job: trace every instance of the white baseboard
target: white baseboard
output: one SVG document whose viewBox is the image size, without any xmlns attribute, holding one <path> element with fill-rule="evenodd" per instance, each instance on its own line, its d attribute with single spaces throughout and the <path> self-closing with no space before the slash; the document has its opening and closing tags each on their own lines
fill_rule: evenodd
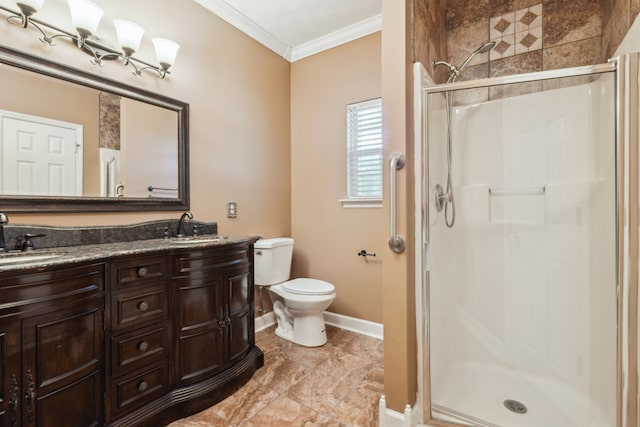
<svg viewBox="0 0 640 427">
<path fill-rule="evenodd" d="M 420 425 L 417 421 L 418 415 L 417 406 L 412 407 L 407 404 L 404 413 L 400 413 L 386 407 L 386 399 L 384 395 L 382 395 L 379 401 L 379 427 L 415 427 Z"/>
<path fill-rule="evenodd" d="M 384 395 L 380 397 L 379 406 L 379 427 L 406 427 L 405 419 L 404 414 L 394 411 L 390 409 L 386 408 L 386 400 Z"/>
<path fill-rule="evenodd" d="M 275 313 L 272 311 L 255 318 L 255 332 L 259 332 L 271 326 L 276 324 L 276 320 Z"/>
<path fill-rule="evenodd" d="M 325 311 L 324 313 L 325 323 L 336 327 L 379 339 L 383 340 L 383 325 L 378 323 L 368 321 L 338 314 Z M 272 311 L 255 318 L 255 331 L 258 332 L 276 324 L 276 320 L 274 312 Z"/>
<path fill-rule="evenodd" d="M 342 315 L 325 311 L 324 313 L 325 323 L 333 326 L 382 340 L 383 338 L 383 325 L 378 323 Z"/>
</svg>

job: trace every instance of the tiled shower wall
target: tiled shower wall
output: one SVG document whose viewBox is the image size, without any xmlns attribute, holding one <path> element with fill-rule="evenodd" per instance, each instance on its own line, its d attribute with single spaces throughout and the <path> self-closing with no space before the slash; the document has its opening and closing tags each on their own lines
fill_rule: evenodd
<svg viewBox="0 0 640 427">
<path fill-rule="evenodd" d="M 413 24 L 414 48 L 414 61 L 419 61 L 427 68 L 433 79 L 437 82 L 441 82 L 446 80 L 447 73 L 446 69 L 441 68 L 434 70 L 429 64 L 447 58 L 447 43 L 446 12 L 447 0 L 414 0 L 414 20 Z"/>
<path fill-rule="evenodd" d="M 607 58 L 612 56 L 632 24 L 640 12 L 640 0 L 602 0 L 602 10 L 603 32 L 602 44 L 604 53 Z"/>
<path fill-rule="evenodd" d="M 490 77 L 600 63 L 612 55 L 640 11 L 640 0 L 414 0 L 414 55 L 416 60 L 422 62 L 437 83 L 443 83 L 447 77 L 447 67 L 432 68 L 433 61 L 444 60 L 458 67 L 471 53 L 488 40 L 496 41 L 496 47 L 488 54 L 478 54 L 458 80 Z"/>
</svg>

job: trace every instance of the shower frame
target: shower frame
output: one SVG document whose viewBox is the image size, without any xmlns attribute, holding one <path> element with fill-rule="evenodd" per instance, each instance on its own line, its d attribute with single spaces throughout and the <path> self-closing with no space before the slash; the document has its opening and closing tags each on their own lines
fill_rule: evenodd
<svg viewBox="0 0 640 427">
<path fill-rule="evenodd" d="M 415 226 L 417 235 L 415 250 L 416 315 L 418 342 L 418 396 L 415 411 L 419 425 L 457 427 L 461 425 L 482 426 L 481 422 L 471 417 L 459 416 L 459 424 L 434 418 L 431 406 L 429 336 L 429 272 L 426 268 L 429 250 L 429 213 L 428 150 L 426 114 L 427 95 L 465 89 L 488 88 L 494 86 L 614 72 L 615 97 L 615 143 L 616 205 L 615 210 L 616 252 L 617 330 L 616 382 L 617 386 L 616 407 L 616 427 L 639 427 L 638 386 L 638 333 L 640 329 L 638 313 L 639 235 L 639 152 L 638 148 L 640 103 L 639 83 L 640 71 L 640 54 L 634 53 L 610 59 L 608 63 L 500 77 L 434 85 L 420 62 L 414 64 L 414 82 L 415 204 Z"/>
</svg>

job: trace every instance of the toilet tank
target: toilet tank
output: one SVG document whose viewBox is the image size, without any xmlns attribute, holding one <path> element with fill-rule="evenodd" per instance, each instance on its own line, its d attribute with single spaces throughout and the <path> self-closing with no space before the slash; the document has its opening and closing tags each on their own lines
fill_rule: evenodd
<svg viewBox="0 0 640 427">
<path fill-rule="evenodd" d="M 272 238 L 258 240 L 254 245 L 254 281 L 256 285 L 263 286 L 268 286 L 287 281 L 290 277 L 291 264 L 294 240 L 291 238 Z"/>
</svg>

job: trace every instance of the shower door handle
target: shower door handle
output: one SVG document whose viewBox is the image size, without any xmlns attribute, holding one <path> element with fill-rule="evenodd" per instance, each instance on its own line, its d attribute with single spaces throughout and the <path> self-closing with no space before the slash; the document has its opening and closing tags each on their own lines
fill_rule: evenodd
<svg viewBox="0 0 640 427">
<path fill-rule="evenodd" d="M 396 171 L 403 168 L 405 164 L 405 156 L 399 152 L 395 152 L 390 155 L 389 165 L 390 169 L 389 174 L 390 202 L 390 235 L 388 244 L 391 250 L 396 253 L 400 253 L 404 251 L 405 247 L 405 242 L 402 236 L 397 234 L 397 175 Z"/>
</svg>

